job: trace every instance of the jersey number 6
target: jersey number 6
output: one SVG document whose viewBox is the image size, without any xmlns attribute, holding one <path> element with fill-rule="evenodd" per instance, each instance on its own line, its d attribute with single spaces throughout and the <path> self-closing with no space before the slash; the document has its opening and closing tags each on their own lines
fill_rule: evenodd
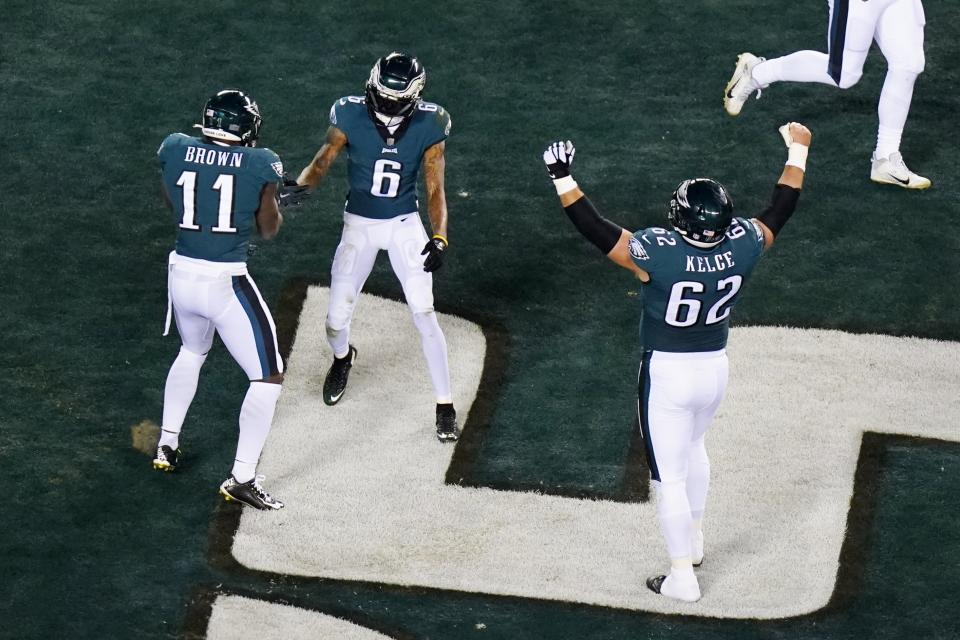
<svg viewBox="0 0 960 640">
<path fill-rule="evenodd" d="M 402 163 L 393 160 L 379 159 L 374 166 L 374 170 L 372 184 L 370 191 L 372 195 L 379 197 L 391 198 L 396 196 L 400 186 Z"/>
</svg>

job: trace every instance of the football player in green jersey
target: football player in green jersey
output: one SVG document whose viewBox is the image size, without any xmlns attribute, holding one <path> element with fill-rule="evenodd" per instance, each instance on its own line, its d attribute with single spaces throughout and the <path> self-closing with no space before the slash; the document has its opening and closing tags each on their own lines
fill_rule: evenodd
<svg viewBox="0 0 960 640">
<path fill-rule="evenodd" d="M 668 216 L 672 229 L 654 227 L 632 233 L 600 216 L 569 173 L 575 150 L 571 142 L 555 142 L 542 155 L 565 210 L 578 230 L 616 264 L 633 272 L 643 284 L 641 335 L 643 354 L 639 377 L 638 413 L 650 471 L 656 487 L 658 517 L 672 563 L 669 574 L 649 578 L 646 585 L 656 593 L 692 603 L 702 596 L 693 568 L 703 562 L 702 522 L 711 470 L 703 439 L 725 393 L 728 371 L 725 349 L 731 312 L 752 270 L 794 211 L 803 181 L 811 133 L 805 126 L 792 122 L 779 129 L 790 152 L 769 207 L 755 219 L 734 218 L 732 201 L 726 189 L 714 180 L 701 178 L 682 181 L 672 195 Z"/>
<path fill-rule="evenodd" d="M 450 115 L 441 106 L 420 100 L 427 75 L 417 58 L 396 51 L 376 61 L 370 73 L 364 96 L 346 96 L 336 101 L 331 108 L 325 142 L 297 181 L 315 189 L 341 151 L 347 150 L 349 191 L 344 209 L 344 230 L 331 269 L 330 300 L 326 320 L 326 333 L 335 358 L 325 378 L 323 396 L 327 405 L 335 405 L 342 397 L 358 351 L 350 342 L 350 323 L 358 297 L 380 251 L 387 250 L 391 265 L 401 284 L 421 340 L 436 398 L 436 435 L 442 441 L 455 441 L 459 436 L 452 396 L 446 341 L 433 309 L 432 272 L 440 267 L 447 245 L 447 208 L 444 188 L 445 144 L 451 125 Z M 417 181 L 421 166 L 425 175 L 428 213 L 434 234 L 428 238 L 420 218 Z"/>
<path fill-rule="evenodd" d="M 216 333 L 251 381 L 240 412 L 238 448 L 231 474 L 219 488 L 223 497 L 260 509 L 280 509 L 284 504 L 265 492 L 255 471 L 270 428 L 283 377 L 283 364 L 277 348 L 276 332 L 272 316 L 246 268 L 248 244 L 254 229 L 264 238 L 276 236 L 283 221 L 278 205 L 283 169 L 279 157 L 269 149 L 256 147 L 262 120 L 256 101 L 239 90 L 224 90 L 211 97 L 203 108 L 200 138 L 174 132 L 164 140 L 158 151 L 166 200 L 174 211 L 177 231 L 175 250 L 170 254 L 168 277 L 169 302 L 166 335 L 173 315 L 183 344 L 166 380 L 161 437 L 153 464 L 157 470 L 172 471 L 180 464 L 179 437 L 185 416 L 196 392 L 199 374 Z"/>
</svg>

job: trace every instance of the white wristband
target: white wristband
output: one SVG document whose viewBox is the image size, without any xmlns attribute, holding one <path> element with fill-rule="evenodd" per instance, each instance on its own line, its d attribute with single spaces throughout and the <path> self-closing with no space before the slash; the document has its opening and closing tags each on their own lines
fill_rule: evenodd
<svg viewBox="0 0 960 640">
<path fill-rule="evenodd" d="M 788 158 L 785 164 L 789 166 L 795 166 L 804 172 L 806 169 L 806 163 L 809 147 L 800 143 L 792 142 L 788 148 Z"/>
<path fill-rule="evenodd" d="M 562 195 L 565 193 L 577 188 L 578 185 L 572 176 L 568 175 L 558 179 L 553 180 L 554 185 L 558 195 Z"/>
</svg>

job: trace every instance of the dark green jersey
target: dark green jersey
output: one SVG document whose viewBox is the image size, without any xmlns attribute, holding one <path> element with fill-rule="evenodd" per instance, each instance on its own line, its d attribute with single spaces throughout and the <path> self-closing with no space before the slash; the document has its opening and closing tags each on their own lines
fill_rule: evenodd
<svg viewBox="0 0 960 640">
<path fill-rule="evenodd" d="M 643 285 L 641 332 L 643 349 L 673 352 L 698 352 L 719 350 L 725 348 L 731 311 L 743 286 L 762 255 L 764 244 L 763 231 L 751 221 L 743 218 L 735 218 L 723 241 L 713 248 L 703 249 L 690 244 L 674 231 L 661 228 L 650 228 L 639 231 L 630 239 L 629 249 L 634 263 L 650 275 L 650 282 Z"/>
<path fill-rule="evenodd" d="M 268 183 L 280 181 L 284 170 L 278 156 L 269 149 L 238 146 L 222 146 L 179 133 L 173 133 L 165 139 L 158 150 L 164 184 L 172 203 L 178 227 L 175 252 L 187 257 L 217 262 L 245 262 L 250 237 L 255 228 L 255 217 L 263 189 Z"/>
<path fill-rule="evenodd" d="M 449 134 L 451 126 L 450 116 L 443 108 L 433 103 L 421 102 L 413 114 L 393 134 L 373 122 L 363 96 L 346 96 L 335 102 L 330 111 L 330 122 L 346 135 L 349 160 L 348 174 L 349 188 L 345 210 L 350 213 L 369 218 L 387 219 L 419 210 L 417 194 L 417 179 L 424 152 L 430 147 L 445 140 Z"/>
</svg>

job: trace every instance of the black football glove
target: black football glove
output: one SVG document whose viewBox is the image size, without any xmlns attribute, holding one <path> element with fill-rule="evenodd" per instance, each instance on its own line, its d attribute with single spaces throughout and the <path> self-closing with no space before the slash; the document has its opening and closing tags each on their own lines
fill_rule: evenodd
<svg viewBox="0 0 960 640">
<path fill-rule="evenodd" d="M 443 254 L 448 245 L 447 241 L 442 237 L 438 235 L 434 235 L 426 244 L 420 255 L 428 255 L 424 262 L 424 271 L 428 272 L 432 272 L 438 269 L 442 266 Z"/>
<path fill-rule="evenodd" d="M 548 172 L 553 181 L 570 175 L 570 165 L 572 164 L 575 153 L 575 149 L 571 141 L 558 141 L 549 145 L 543 154 L 543 159 L 546 165 Z"/>
<path fill-rule="evenodd" d="M 288 174 L 284 174 L 281 186 L 277 193 L 277 197 L 278 205 L 282 208 L 297 206 L 311 197 L 312 194 L 308 185 L 299 185 L 295 179 L 290 178 Z"/>
</svg>

